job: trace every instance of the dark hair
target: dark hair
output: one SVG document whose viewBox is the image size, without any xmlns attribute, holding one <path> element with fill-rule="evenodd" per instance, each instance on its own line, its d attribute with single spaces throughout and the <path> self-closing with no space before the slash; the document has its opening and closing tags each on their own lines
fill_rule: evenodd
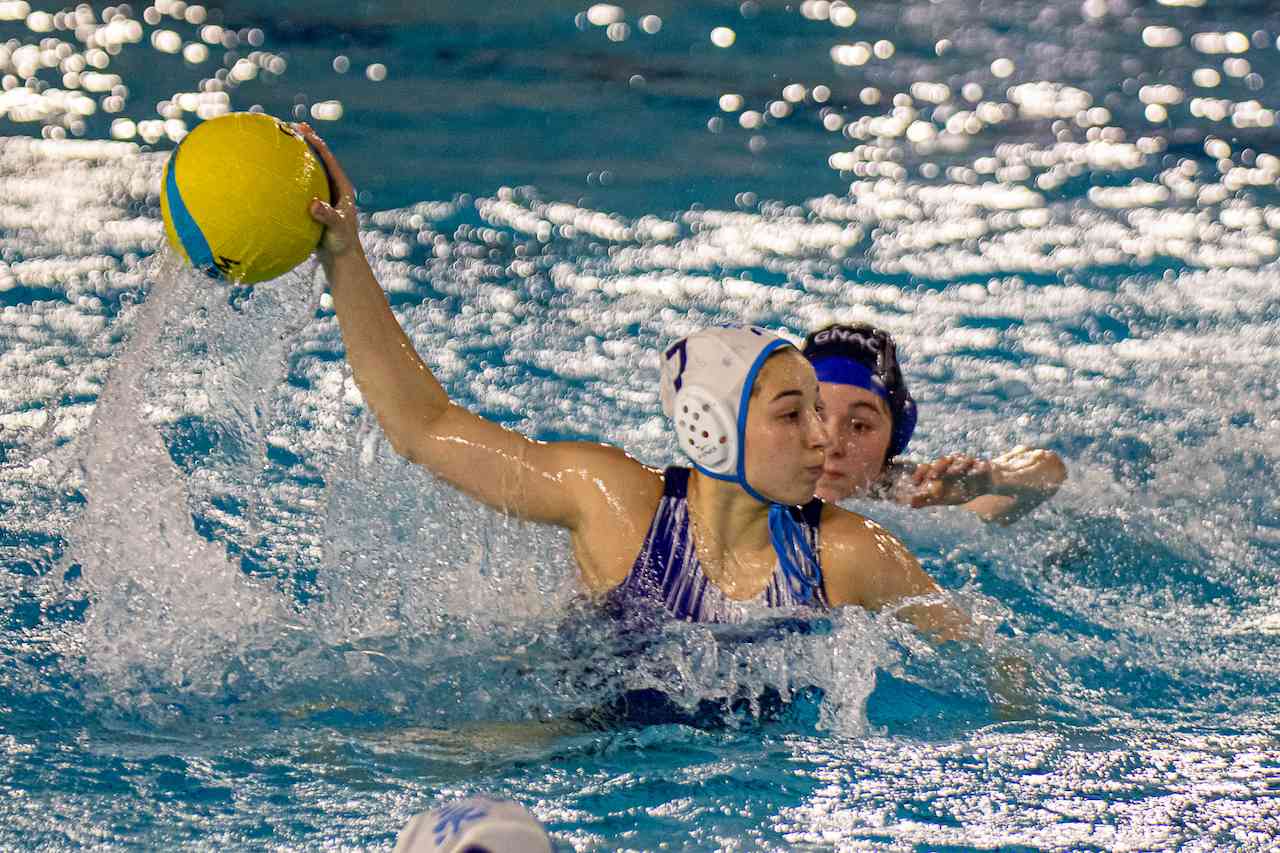
<svg viewBox="0 0 1280 853">
<path fill-rule="evenodd" d="M 894 341 L 890 334 L 869 324 L 831 324 L 806 335 L 801 351 L 811 362 L 830 357 L 849 359 L 864 366 L 883 383 L 887 392 L 887 403 L 894 424 L 886 461 L 906 450 L 917 423 L 917 407 L 905 384 L 898 360 Z"/>
</svg>

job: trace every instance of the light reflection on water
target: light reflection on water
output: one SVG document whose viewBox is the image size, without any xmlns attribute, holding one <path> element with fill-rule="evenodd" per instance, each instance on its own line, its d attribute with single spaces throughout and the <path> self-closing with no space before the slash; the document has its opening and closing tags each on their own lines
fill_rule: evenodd
<svg viewBox="0 0 1280 853">
<path fill-rule="evenodd" d="M 828 751 L 827 745 L 811 744 L 812 776 L 824 783 L 803 807 L 785 812 L 789 841 L 828 845 L 853 835 L 912 850 L 915 845 L 989 848 L 1015 842 L 1040 849 L 1264 849 L 1274 836 L 1275 809 L 1270 800 L 1277 772 L 1272 739 L 1263 735 L 1211 735 L 1171 732 L 1137 734 L 1118 740 L 1108 731 L 1019 731 L 1012 729 L 982 733 L 940 749 L 904 742 L 870 740 L 866 745 Z"/>
<path fill-rule="evenodd" d="M 433 798 L 486 789 L 523 799 L 571 846 L 644 850 L 676 837 L 693 849 L 985 847 L 1263 849 L 1280 830 L 1274 689 L 1280 499 L 1275 487 L 1280 306 L 1274 288 L 1280 169 L 1265 78 L 1276 73 L 1277 18 L 1183 2 L 1133 9 L 1124 4 L 845 4 L 531 6 L 520 11 L 395 10 L 362 23 L 283 7 L 274 21 L 181 3 L 56 14 L 1 2 L 0 129 L 46 136 L 0 138 L 0 493 L 5 561 L 2 704 L 13 712 L 0 784 L 30 794 L 0 806 L 9 843 L 255 846 L 267 831 L 288 846 L 380 843 Z M 639 674 L 691 702 L 739 689 L 824 684 L 829 697 L 775 724 L 718 734 L 659 728 L 514 743 L 466 732 L 467 722 L 555 718 L 616 685 L 603 652 L 566 682 L 557 623 L 573 594 L 564 536 L 494 518 L 395 459 L 369 423 L 343 364 L 335 319 L 305 272 L 235 300 L 191 278 L 169 279 L 146 259 L 160 246 L 156 193 L 164 148 L 202 117 L 258 103 L 282 115 L 334 120 L 327 134 L 371 189 L 366 246 L 412 338 L 459 400 L 539 436 L 602 438 L 658 465 L 672 454 L 652 384 L 659 345 L 705 324 L 744 319 L 796 334 L 830 320 L 873 320 L 897 334 L 923 418 L 917 453 L 1047 444 L 1067 457 L 1072 477 L 1052 505 L 1008 531 L 979 530 L 953 515 L 861 506 L 907 538 L 931 571 L 1035 662 L 1049 719 L 997 725 L 966 657 L 934 652 L 888 620 L 848 614 L 829 636 L 733 650 L 701 631 L 676 632 Z M 122 494 L 104 521 L 79 499 L 125 483 L 142 505 L 178 485 L 196 526 L 159 535 Z M 130 435 L 155 427 L 172 457 L 119 472 L 84 459 L 92 443 L 130 451 Z M 108 371 L 136 377 L 143 402 L 93 430 Z M 179 297 L 154 348 L 137 332 L 164 281 Z M 147 555 L 137 566 L 66 556 L 105 551 L 116 540 Z M 51 716 L 80 732 L 72 741 L 45 726 Z M 173 581 L 195 567 L 206 586 Z"/>
</svg>

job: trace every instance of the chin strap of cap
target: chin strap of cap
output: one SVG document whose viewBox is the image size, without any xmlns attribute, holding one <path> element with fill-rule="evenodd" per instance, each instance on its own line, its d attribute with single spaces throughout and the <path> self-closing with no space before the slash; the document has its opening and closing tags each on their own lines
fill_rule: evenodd
<svg viewBox="0 0 1280 853">
<path fill-rule="evenodd" d="M 746 480 L 744 475 L 736 478 L 725 478 L 736 482 L 755 499 L 769 506 L 768 521 L 771 541 L 790 590 L 795 599 L 815 605 L 824 602 L 820 564 L 808 540 L 805 527 L 797 520 L 791 507 L 769 500 L 752 487 Z"/>
<path fill-rule="evenodd" d="M 824 601 L 820 566 L 817 557 L 809 543 L 804 526 L 796 519 L 790 507 L 769 500 L 750 485 L 746 476 L 745 456 L 746 424 L 750 395 L 756 376 L 768 355 L 784 344 L 779 342 L 774 346 L 768 347 L 759 355 L 749 371 L 743 390 L 739 410 L 738 433 L 739 437 L 736 482 L 755 499 L 769 506 L 769 520 L 770 538 L 790 591 L 795 599 L 813 605 L 819 605 Z M 795 558 L 798 550 L 800 561 Z"/>
<path fill-rule="evenodd" d="M 727 477 L 713 473 L 695 465 L 699 471 L 715 478 L 739 483 L 753 498 L 769 506 L 768 521 L 771 541 L 788 586 L 794 599 L 817 607 L 825 602 L 820 563 L 806 535 L 806 528 L 796 518 L 792 507 L 769 500 L 749 485 L 744 478 Z"/>
<path fill-rule="evenodd" d="M 790 507 L 774 502 L 769 509 L 770 537 L 792 595 L 798 600 L 815 605 L 823 603 L 823 595 L 821 571 L 817 557 L 810 545 L 804 529 L 795 518 Z M 800 555 L 800 560 L 795 559 L 797 550 Z"/>
</svg>

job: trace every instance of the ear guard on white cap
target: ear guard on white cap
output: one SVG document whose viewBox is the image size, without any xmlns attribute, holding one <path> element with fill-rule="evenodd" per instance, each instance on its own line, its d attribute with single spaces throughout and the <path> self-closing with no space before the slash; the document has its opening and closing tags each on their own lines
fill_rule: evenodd
<svg viewBox="0 0 1280 853">
<path fill-rule="evenodd" d="M 660 393 L 664 412 L 671 419 L 680 449 L 700 471 L 718 478 L 738 482 L 750 491 L 741 465 L 747 404 L 754 379 L 766 357 L 777 348 L 790 345 L 787 341 L 762 329 L 748 326 L 705 329 L 678 341 L 664 352 Z"/>
<path fill-rule="evenodd" d="M 672 417 L 678 442 L 682 451 L 694 462 L 717 473 L 732 474 L 736 466 L 738 443 L 737 426 L 732 413 L 712 392 L 699 386 L 686 383 L 675 395 Z"/>
</svg>

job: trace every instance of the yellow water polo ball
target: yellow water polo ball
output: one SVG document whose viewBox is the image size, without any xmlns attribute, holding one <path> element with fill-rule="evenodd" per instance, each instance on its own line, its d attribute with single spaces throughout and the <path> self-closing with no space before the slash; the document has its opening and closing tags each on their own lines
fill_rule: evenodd
<svg viewBox="0 0 1280 853">
<path fill-rule="evenodd" d="M 273 279 L 293 269 L 310 255 L 321 238 L 323 227 L 312 219 L 307 209 L 313 198 L 331 201 L 328 177 L 320 160 L 296 130 L 272 116 L 256 113 L 232 113 L 203 122 L 184 138 L 168 161 L 162 181 L 161 210 L 168 243 L 191 265 L 211 275 L 237 283 L 250 284 Z"/>
</svg>

